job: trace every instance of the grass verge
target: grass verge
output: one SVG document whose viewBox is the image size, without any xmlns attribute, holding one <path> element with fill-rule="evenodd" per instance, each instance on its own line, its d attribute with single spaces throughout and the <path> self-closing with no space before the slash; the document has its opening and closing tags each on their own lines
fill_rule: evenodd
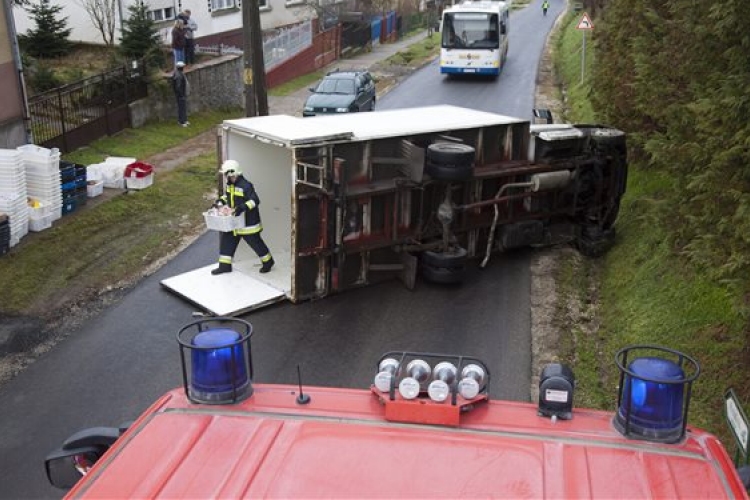
<svg viewBox="0 0 750 500">
<path fill-rule="evenodd" d="M 208 204 L 207 194 L 215 188 L 216 152 L 198 156 L 171 170 L 158 171 L 157 180 L 149 189 L 122 194 L 90 208 L 66 215 L 48 230 L 30 234 L 9 254 L 0 260 L 0 288 L 4 289 L 0 315 L 51 315 L 68 301 L 86 300 L 114 283 L 126 282 L 176 250 L 184 239 L 203 230 L 202 212 Z M 237 111 L 218 112 L 214 111 L 191 116 L 192 127 L 180 128 L 171 123 L 154 123 L 139 129 L 129 129 L 116 136 L 104 138 L 72 154 L 64 156 L 66 160 L 87 164 L 100 162 L 107 156 L 122 156 L 143 159 L 181 144 L 187 139 L 213 128 L 224 119 L 237 116 Z"/>
<path fill-rule="evenodd" d="M 576 405 L 614 410 L 619 373 L 614 364 L 614 354 L 625 346 L 637 344 L 655 344 L 680 350 L 700 361 L 702 372 L 694 386 L 689 423 L 714 432 L 731 451 L 735 445 L 723 416 L 723 394 L 728 387 L 734 388 L 741 401 L 750 401 L 750 384 L 744 374 L 750 355 L 748 348 L 748 307 L 743 298 L 743 290 L 730 285 L 709 281 L 696 269 L 692 268 L 666 244 L 669 224 L 661 207 L 669 202 L 672 185 L 670 178 L 643 165 L 631 163 L 628 184 L 616 226 L 618 233 L 617 244 L 604 258 L 584 261 L 576 256 L 563 256 L 557 270 L 560 290 L 579 308 L 572 316 L 568 305 L 560 305 L 555 317 L 565 333 L 560 342 L 560 355 L 573 369 L 577 378 Z M 566 82 L 567 110 L 565 120 L 571 122 L 596 122 L 596 117 L 588 98 L 591 88 L 587 78 L 581 83 L 582 35 L 575 27 L 579 15 L 570 13 L 565 20 L 564 27 L 555 43 L 555 66 L 562 80 Z M 589 74 L 588 66 L 595 62 L 587 45 L 585 76 Z"/>
</svg>

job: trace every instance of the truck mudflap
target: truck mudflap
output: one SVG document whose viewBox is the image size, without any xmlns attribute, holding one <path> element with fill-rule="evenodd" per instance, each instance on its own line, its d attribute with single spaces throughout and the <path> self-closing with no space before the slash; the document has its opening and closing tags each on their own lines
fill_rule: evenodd
<svg viewBox="0 0 750 500">
<path fill-rule="evenodd" d="M 208 266 L 196 269 L 161 281 L 161 285 L 214 316 L 236 316 L 287 299 L 286 294 L 282 287 L 270 280 L 261 279 L 251 275 L 251 271 L 236 269 L 232 272 L 214 276 L 210 271 L 217 265 L 213 264 Z"/>
</svg>

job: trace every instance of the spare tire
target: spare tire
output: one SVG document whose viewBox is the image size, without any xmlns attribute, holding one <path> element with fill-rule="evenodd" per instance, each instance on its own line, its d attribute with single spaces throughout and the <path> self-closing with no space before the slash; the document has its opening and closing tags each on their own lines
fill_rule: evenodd
<svg viewBox="0 0 750 500">
<path fill-rule="evenodd" d="M 465 265 L 467 257 L 467 250 L 461 247 L 454 247 L 449 250 L 444 252 L 430 251 L 424 251 L 421 255 L 422 264 L 429 266 L 441 268 L 463 268 Z"/>
<path fill-rule="evenodd" d="M 440 165 L 464 166 L 468 165 L 472 167 L 475 160 L 475 149 L 468 145 L 460 143 L 435 143 L 429 145 L 426 152 L 426 157 L 429 163 Z"/>
<path fill-rule="evenodd" d="M 425 171 L 432 179 L 443 181 L 462 181 L 471 178 L 473 174 L 473 165 L 460 165 L 452 166 L 441 164 L 435 164 L 428 161 Z"/>
<path fill-rule="evenodd" d="M 465 273 L 465 268 L 447 268 L 435 267 L 427 265 L 423 265 L 421 268 L 422 276 L 429 282 L 440 284 L 457 284 L 463 281 Z"/>
</svg>

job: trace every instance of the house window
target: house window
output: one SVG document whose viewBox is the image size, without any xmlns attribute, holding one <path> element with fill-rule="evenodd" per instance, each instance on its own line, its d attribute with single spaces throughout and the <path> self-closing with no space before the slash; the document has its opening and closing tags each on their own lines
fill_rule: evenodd
<svg viewBox="0 0 750 500">
<path fill-rule="evenodd" d="M 214 10 L 228 9 L 236 7 L 236 0 L 211 0 L 211 9 Z"/>
<path fill-rule="evenodd" d="M 150 19 L 156 22 L 172 20 L 175 19 L 175 9 L 172 7 L 168 7 L 166 8 L 156 9 L 148 11 L 148 15 Z"/>
</svg>

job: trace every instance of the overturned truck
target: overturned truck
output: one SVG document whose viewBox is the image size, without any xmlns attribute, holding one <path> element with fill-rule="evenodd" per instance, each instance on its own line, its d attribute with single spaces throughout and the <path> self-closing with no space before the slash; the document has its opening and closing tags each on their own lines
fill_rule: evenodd
<svg viewBox="0 0 750 500">
<path fill-rule="evenodd" d="M 232 273 L 216 276 L 209 274 L 214 263 L 162 281 L 162 285 L 216 315 L 236 315 L 279 300 L 303 301 L 395 278 L 414 288 L 417 272 L 426 280 L 439 283 L 460 283 L 470 262 L 484 267 L 493 253 L 509 249 L 571 241 L 585 256 L 600 256 L 614 243 L 614 225 L 627 177 L 626 144 L 624 132 L 600 125 L 533 125 L 527 120 L 452 106 L 427 107 L 306 119 L 279 115 L 225 121 L 220 128 L 222 160 L 237 159 L 260 195 L 264 237 L 277 263 L 272 272 L 262 275 L 257 272 L 258 259 L 245 244 L 239 246 Z"/>
</svg>

